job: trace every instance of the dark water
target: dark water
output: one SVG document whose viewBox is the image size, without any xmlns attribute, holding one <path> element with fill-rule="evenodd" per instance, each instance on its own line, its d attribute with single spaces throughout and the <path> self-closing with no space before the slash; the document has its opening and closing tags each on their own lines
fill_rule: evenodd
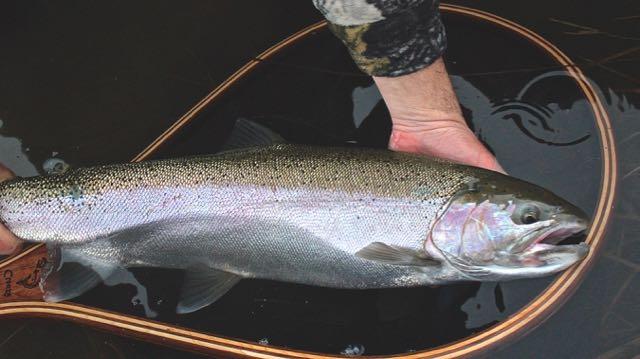
<svg viewBox="0 0 640 359">
<path fill-rule="evenodd" d="M 311 5 L 300 1 L 273 2 L 189 1 L 132 5 L 124 2 L 53 5 L 41 2 L 0 5 L 0 48 L 5 49 L 0 60 L 0 161 L 25 176 L 44 172 L 48 168 L 128 161 L 219 82 L 263 49 L 319 18 Z M 640 352 L 639 255 L 640 122 L 638 116 L 640 39 L 634 38 L 640 18 L 628 17 L 639 12 L 633 3 L 619 1 L 577 11 L 569 4 L 513 4 L 499 0 L 468 4 L 523 23 L 552 41 L 577 62 L 598 90 L 612 119 L 618 152 L 619 192 L 612 223 L 596 263 L 572 298 L 542 325 L 515 343 L 504 343 L 496 357 L 629 357 Z M 183 273 L 165 270 L 135 270 L 135 275 L 148 287 L 150 307 L 159 314 L 157 320 L 234 338 L 323 353 L 358 352 L 383 355 L 422 350 L 459 340 L 499 322 L 520 309 L 544 289 L 552 278 L 501 283 L 464 284 L 435 288 L 359 291 L 332 290 L 264 281 L 243 281 L 214 305 L 196 313 L 179 317 L 173 313 Z M 475 132 L 490 147 L 510 174 L 545 186 L 592 214 L 595 207 L 601 182 L 600 140 L 590 107 L 576 85 L 546 53 L 515 34 L 459 15 L 446 15 L 450 43 L 446 61 L 465 114 Z M 247 118 L 267 125 L 291 142 L 324 145 L 354 144 L 385 148 L 390 128 L 388 113 L 371 80 L 357 71 L 339 42 L 322 30 L 268 61 L 201 114 L 157 153 L 156 158 L 216 152 L 237 118 Z M 188 354 L 60 322 L 32 319 L 2 320 L 0 327 L 0 357 L 192 357 Z M 144 316 L 144 306 L 131 300 L 136 291 L 130 286 L 100 287 L 76 300 L 84 304 Z M 285 8 L 295 9 L 297 16 L 288 16 Z M 250 4 L 256 11 L 244 13 Z"/>
</svg>

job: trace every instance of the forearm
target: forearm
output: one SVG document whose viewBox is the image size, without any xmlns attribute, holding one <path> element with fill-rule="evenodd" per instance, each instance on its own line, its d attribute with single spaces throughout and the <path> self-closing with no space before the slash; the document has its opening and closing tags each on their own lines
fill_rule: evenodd
<svg viewBox="0 0 640 359">
<path fill-rule="evenodd" d="M 446 44 L 446 37 L 439 13 L 437 0 L 314 0 L 315 4 L 330 22 L 330 28 L 343 42 L 362 71 L 373 76 L 389 110 L 392 122 L 392 131 L 389 141 L 389 149 L 424 154 L 498 171 L 504 171 L 493 156 L 474 135 L 465 122 L 442 59 Z"/>
<path fill-rule="evenodd" d="M 313 0 L 316 7 L 323 13 L 330 23 L 329 27 L 346 46 L 354 60 L 361 70 L 369 75 L 391 77 L 406 75 L 428 66 L 441 57 L 446 47 L 446 37 L 438 8 L 438 1 L 430 0 L 414 0 L 396 1 L 374 0 Z"/>
<path fill-rule="evenodd" d="M 392 118 L 398 118 L 410 120 L 422 120 L 426 118 L 452 118 L 462 121 L 462 114 L 443 61 L 440 57 L 432 65 L 415 72 L 398 77 L 373 77 L 389 109 Z"/>
</svg>

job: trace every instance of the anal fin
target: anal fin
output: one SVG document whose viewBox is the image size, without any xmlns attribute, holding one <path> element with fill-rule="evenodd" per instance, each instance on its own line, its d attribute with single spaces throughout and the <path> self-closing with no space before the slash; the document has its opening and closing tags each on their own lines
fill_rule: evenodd
<svg viewBox="0 0 640 359">
<path fill-rule="evenodd" d="M 218 270 L 203 266 L 189 268 L 186 274 L 185 280 L 176 312 L 180 314 L 191 313 L 211 304 L 220 298 L 236 284 L 242 277 L 236 274 Z"/>
</svg>

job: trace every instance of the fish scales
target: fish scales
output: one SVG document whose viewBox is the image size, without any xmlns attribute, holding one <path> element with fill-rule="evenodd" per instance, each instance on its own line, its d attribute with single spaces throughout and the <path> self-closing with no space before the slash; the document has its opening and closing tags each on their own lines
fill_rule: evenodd
<svg viewBox="0 0 640 359">
<path fill-rule="evenodd" d="M 199 262 L 248 277 L 258 277 L 338 287 L 385 287 L 424 283 L 425 278 L 415 279 L 416 268 L 395 266 L 368 261 L 354 256 L 357 251 L 376 240 L 421 251 L 430 228 L 450 197 L 467 183 L 472 174 L 468 168 L 441 161 L 427 161 L 417 156 L 386 151 L 351 148 L 328 149 L 287 145 L 228 152 L 217 155 L 78 169 L 59 175 L 11 181 L 0 185 L 0 213 L 4 223 L 19 237 L 32 241 L 45 241 L 76 246 L 86 256 L 121 262 L 125 266 L 143 265 L 184 268 Z"/>
</svg>

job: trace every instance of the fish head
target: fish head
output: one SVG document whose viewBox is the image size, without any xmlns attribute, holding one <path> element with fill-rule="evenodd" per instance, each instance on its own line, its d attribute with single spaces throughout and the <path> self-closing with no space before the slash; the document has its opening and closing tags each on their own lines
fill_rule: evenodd
<svg viewBox="0 0 640 359">
<path fill-rule="evenodd" d="M 504 280 L 545 276 L 565 269 L 579 261 L 587 255 L 589 248 L 586 243 L 560 244 L 567 238 L 574 237 L 586 231 L 589 221 L 583 211 L 549 191 L 530 183 L 496 173 L 482 178 L 475 178 L 469 188 L 456 194 L 433 227 L 425 248 L 428 253 L 453 267 L 465 279 L 487 281 Z"/>
</svg>

